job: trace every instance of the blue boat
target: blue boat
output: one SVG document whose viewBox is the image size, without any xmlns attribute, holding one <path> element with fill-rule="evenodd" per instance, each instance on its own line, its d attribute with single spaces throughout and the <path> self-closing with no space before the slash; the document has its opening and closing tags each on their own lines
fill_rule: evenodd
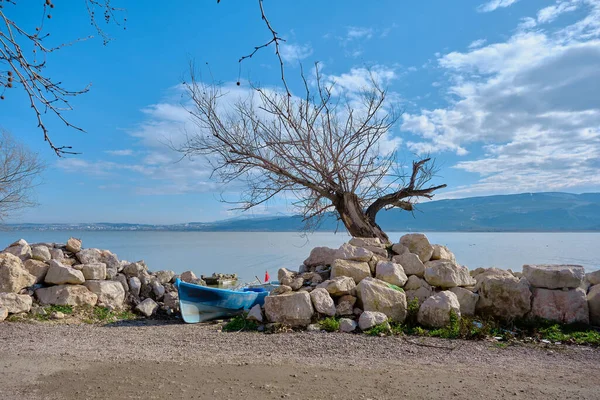
<svg viewBox="0 0 600 400">
<path fill-rule="evenodd" d="M 215 288 L 203 286 L 185 282 L 177 279 L 175 285 L 178 289 L 181 314 L 185 323 L 194 323 L 203 322 L 219 318 L 235 316 L 251 308 L 257 304 L 264 305 L 264 300 L 270 291 L 259 286 L 233 290 Z"/>
</svg>

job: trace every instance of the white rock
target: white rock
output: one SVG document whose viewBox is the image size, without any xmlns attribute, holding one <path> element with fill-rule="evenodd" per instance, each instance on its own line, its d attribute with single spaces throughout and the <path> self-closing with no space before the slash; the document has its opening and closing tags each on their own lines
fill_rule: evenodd
<svg viewBox="0 0 600 400">
<path fill-rule="evenodd" d="M 433 294 L 433 290 L 431 286 L 424 280 L 415 275 L 410 275 L 407 282 L 404 286 L 404 288 L 406 295 L 408 303 L 417 297 L 419 304 L 421 304 L 428 298 Z"/>
<path fill-rule="evenodd" d="M 590 285 L 596 285 L 600 284 L 600 270 L 596 270 L 598 271 L 591 272 L 586 274 L 586 278 Z"/>
<path fill-rule="evenodd" d="M 250 310 L 246 318 L 249 320 L 254 321 L 261 323 L 263 322 L 263 316 L 261 307 L 259 304 L 255 304 Z"/>
<path fill-rule="evenodd" d="M 347 243 L 345 243 L 339 248 L 335 254 L 336 260 L 343 260 L 358 261 L 367 262 L 373 257 L 374 253 L 371 251 L 361 247 L 357 247 Z"/>
<path fill-rule="evenodd" d="M 539 265 L 523 265 L 523 274 L 532 287 L 552 289 L 571 288 L 576 288 L 580 286 L 585 275 L 584 267 L 576 265 L 556 265 L 543 264 Z"/>
<path fill-rule="evenodd" d="M 202 284 L 205 282 L 204 281 L 196 276 L 194 272 L 190 271 L 184 271 L 180 276 L 180 280 L 189 283 L 198 284 Z"/>
<path fill-rule="evenodd" d="M 157 280 L 160 284 L 165 284 L 171 282 L 175 275 L 175 272 L 170 270 L 163 270 L 156 272 L 154 275 L 156 276 Z"/>
<path fill-rule="evenodd" d="M 471 316 L 475 315 L 475 311 L 477 302 L 479 298 L 479 295 L 467 289 L 460 287 L 454 287 L 449 290 L 456 295 L 460 305 L 460 311 L 462 316 Z"/>
<path fill-rule="evenodd" d="M 357 327 L 357 323 L 353 320 L 348 318 L 341 318 L 339 322 L 340 326 L 340 331 L 343 332 L 349 333 L 355 331 Z"/>
<path fill-rule="evenodd" d="M 367 247 L 373 247 L 384 248 L 385 246 L 386 245 L 382 244 L 379 238 L 365 238 L 353 237 L 348 243 L 353 246 L 366 248 Z"/>
<path fill-rule="evenodd" d="M 82 241 L 79 239 L 71 237 L 72 238 L 69 238 L 66 244 L 66 250 L 72 253 L 78 253 L 82 248 Z"/>
<path fill-rule="evenodd" d="M 477 280 L 476 290 L 479 295 L 479 299 L 476 306 L 476 312 L 485 317 L 492 317 L 507 321 L 511 321 L 525 316 L 531 310 L 531 292 L 527 280 L 524 278 L 519 279 L 508 273 L 504 274 L 491 272 L 478 275 Z"/>
<path fill-rule="evenodd" d="M 404 286 L 408 279 L 402 266 L 396 263 L 388 261 L 381 261 L 377 263 L 376 270 L 376 278 L 388 283 L 401 287 Z"/>
<path fill-rule="evenodd" d="M 97 304 L 98 296 L 91 292 L 83 285 L 58 285 L 46 288 L 36 289 L 35 294 L 41 304 L 60 305 L 67 305 L 78 306 L 89 305 L 93 306 Z"/>
<path fill-rule="evenodd" d="M 363 311 L 374 311 L 381 312 L 388 316 L 391 320 L 398 322 L 403 322 L 406 317 L 406 312 L 407 305 L 405 293 L 401 291 L 391 288 L 387 283 L 375 278 L 368 277 L 362 280 L 357 286 L 357 294 L 363 306 Z"/>
<path fill-rule="evenodd" d="M 316 247 L 311 250 L 309 257 L 304 261 L 304 265 L 311 267 L 331 265 L 335 259 L 335 255 L 338 249 L 333 249 L 326 247 Z"/>
<path fill-rule="evenodd" d="M 130 293 L 137 297 L 140 293 L 141 287 L 142 285 L 140 279 L 137 277 L 131 277 L 128 282 L 129 286 Z"/>
<path fill-rule="evenodd" d="M 165 290 L 164 286 L 160 284 L 157 280 L 153 280 L 155 281 L 150 282 L 150 286 L 154 295 L 156 300 L 161 300 L 165 294 Z"/>
<path fill-rule="evenodd" d="M 531 316 L 566 324 L 577 323 L 589 324 L 590 317 L 586 292 L 580 288 L 568 290 L 553 290 L 541 288 L 533 288 L 533 298 L 531 312 Z"/>
<path fill-rule="evenodd" d="M 97 300 L 99 305 L 116 309 L 123 308 L 125 297 L 125 292 L 121 283 L 116 281 L 96 280 L 85 281 L 84 286 L 90 291 L 98 296 Z"/>
<path fill-rule="evenodd" d="M 273 296 L 266 296 L 264 305 L 266 317 L 271 322 L 277 322 L 294 326 L 307 326 L 311 321 L 314 311 L 309 293 L 302 291 Z"/>
<path fill-rule="evenodd" d="M 325 288 L 331 296 L 340 296 L 347 295 L 355 293 L 356 285 L 354 281 L 351 277 L 341 276 L 333 279 L 327 280 L 318 285 L 317 284 L 317 288 Z"/>
<path fill-rule="evenodd" d="M 432 260 L 448 260 L 454 262 L 452 263 L 456 263 L 456 259 L 454 254 L 445 246 L 434 244 L 433 247 L 433 253 L 431 259 Z"/>
<path fill-rule="evenodd" d="M 392 257 L 392 261 L 401 265 L 406 275 L 415 275 L 419 277 L 423 277 L 424 275 L 425 267 L 423 263 L 420 259 L 418 255 L 411 253 L 407 252 L 403 254 Z"/>
<path fill-rule="evenodd" d="M 102 263 L 96 263 L 92 264 L 81 264 L 81 271 L 83 275 L 86 280 L 102 280 L 106 279 L 107 272 L 106 264 Z"/>
<path fill-rule="evenodd" d="M 8 253 L 0 253 L 0 292 L 11 292 L 16 293 L 26 287 L 33 285 L 36 281 L 36 277 L 31 274 L 25 269 L 21 260 L 15 255 Z"/>
<path fill-rule="evenodd" d="M 64 253 L 61 249 L 55 248 L 51 249 L 50 248 L 51 259 L 54 259 L 61 262 L 65 259 Z"/>
<path fill-rule="evenodd" d="M 336 312 L 336 308 L 333 300 L 328 292 L 325 288 L 317 288 L 310 292 L 310 297 L 312 301 L 314 308 L 318 313 L 329 316 L 334 316 Z"/>
<path fill-rule="evenodd" d="M 61 263 L 55 260 L 50 260 L 48 270 L 44 280 L 47 283 L 59 285 L 66 284 L 82 284 L 85 280 L 83 273 L 73 268 L 62 265 Z"/>
<path fill-rule="evenodd" d="M 419 324 L 433 328 L 441 328 L 447 326 L 450 322 L 451 313 L 455 313 L 458 318 L 461 318 L 460 305 L 457 296 L 453 293 L 449 291 L 443 291 L 428 298 L 420 307 L 417 317 Z"/>
<path fill-rule="evenodd" d="M 131 277 L 137 277 L 139 278 L 142 274 L 147 273 L 147 266 L 142 262 L 133 262 L 135 263 L 131 263 L 124 267 L 122 271 L 126 276 Z M 183 273 L 181 276 L 181 280 L 185 281 L 183 276 L 187 273 Z M 193 274 L 190 270 L 186 272 Z"/>
<path fill-rule="evenodd" d="M 127 277 L 123 274 L 118 274 L 111 280 L 113 280 L 120 283 L 122 286 L 126 294 L 129 292 L 129 286 Z"/>
<path fill-rule="evenodd" d="M 49 266 L 47 263 L 38 260 L 28 259 L 23 264 L 24 269 L 28 271 L 32 275 L 36 278 L 35 283 L 43 282 L 48 270 Z"/>
<path fill-rule="evenodd" d="M 410 252 L 418 255 L 421 261 L 424 263 L 430 260 L 434 250 L 428 239 L 424 234 L 418 233 L 414 233 L 410 234 L 407 234 L 401 237 L 399 243 L 407 247 Z"/>
<path fill-rule="evenodd" d="M 0 307 L 0 322 L 4 321 L 8 316 L 8 309 L 4 308 L 5 307 Z"/>
<path fill-rule="evenodd" d="M 382 312 L 370 311 L 364 311 L 360 316 L 358 324 L 361 330 L 365 331 L 373 327 L 387 322 L 388 320 L 388 316 Z"/>
<path fill-rule="evenodd" d="M 365 262 L 354 261 L 348 260 L 338 259 L 333 262 L 331 273 L 331 279 L 342 276 L 352 277 L 357 285 L 362 279 L 367 277 L 371 277 L 371 273 L 370 269 L 369 264 Z"/>
<path fill-rule="evenodd" d="M 32 259 L 40 261 L 45 261 L 43 262 L 50 260 L 51 258 L 50 250 L 46 246 L 38 245 L 33 247 L 32 248 Z"/>
<path fill-rule="evenodd" d="M 14 293 L 0 293 L 0 308 L 4 308 L 8 310 L 9 313 L 13 314 L 25 312 L 29 312 L 32 306 L 32 300 L 31 296 L 27 295 L 22 295 Z"/>
<path fill-rule="evenodd" d="M 600 284 L 596 284 L 589 289 L 587 296 L 588 306 L 589 310 L 590 324 L 594 326 L 600 326 Z"/>
<path fill-rule="evenodd" d="M 27 242 L 22 239 L 19 241 L 14 243 L 2 252 L 7 253 L 14 255 L 23 261 L 32 258 L 32 252 L 31 248 L 27 243 Z"/>
<path fill-rule="evenodd" d="M 338 299 L 338 303 L 336 306 L 336 314 L 341 316 L 346 315 L 352 315 L 357 298 L 351 295 L 344 295 Z"/>
<path fill-rule="evenodd" d="M 398 243 L 392 245 L 392 251 L 398 255 L 401 255 L 409 252 L 409 249 L 405 245 Z"/>
<path fill-rule="evenodd" d="M 100 250 L 95 248 L 91 248 L 87 249 L 83 249 L 76 253 L 77 258 L 81 264 L 85 264 L 96 263 L 101 262 L 101 258 L 102 254 Z"/>
<path fill-rule="evenodd" d="M 424 278 L 430 285 L 443 288 L 450 288 L 458 286 L 472 286 L 476 284 L 476 280 L 471 277 L 467 268 L 459 266 L 450 261 L 444 260 L 436 260 L 434 261 L 429 261 L 425 263 L 425 269 Z"/>
<path fill-rule="evenodd" d="M 164 294 L 163 301 L 164 305 L 172 310 L 177 311 L 179 310 L 179 301 L 178 292 L 174 291 L 172 292 L 168 292 Z"/>
<path fill-rule="evenodd" d="M 283 294 L 292 292 L 292 288 L 286 285 L 280 284 L 280 285 L 274 288 L 270 293 L 270 295 L 274 296 L 281 295 Z"/>
<path fill-rule="evenodd" d="M 135 310 L 139 312 L 145 316 L 148 317 L 152 316 L 155 313 L 159 306 L 158 305 L 155 301 L 150 298 L 147 298 L 136 306 Z"/>
</svg>

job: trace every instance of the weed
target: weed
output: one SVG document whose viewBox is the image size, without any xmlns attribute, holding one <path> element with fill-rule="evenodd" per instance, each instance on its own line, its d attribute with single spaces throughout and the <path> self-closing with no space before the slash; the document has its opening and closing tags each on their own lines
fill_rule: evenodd
<svg viewBox="0 0 600 400">
<path fill-rule="evenodd" d="M 238 315 L 229 320 L 223 327 L 222 330 L 226 332 L 254 331 L 258 331 L 258 324 L 254 321 L 250 321 L 246 319 L 244 315 Z"/>
<path fill-rule="evenodd" d="M 449 314 L 449 320 L 450 318 L 449 324 L 445 327 L 433 330 L 430 333 L 431 336 L 436 337 L 446 338 L 451 339 L 460 337 L 460 325 L 459 318 L 456 312 L 455 313 L 452 309 Z"/>
<path fill-rule="evenodd" d="M 495 347 L 500 349 L 504 349 L 508 347 L 508 343 L 504 342 L 498 342 L 494 343 L 494 345 Z"/>
<path fill-rule="evenodd" d="M 366 334 L 370 336 L 380 336 L 387 335 L 391 333 L 391 329 L 390 325 L 386 320 L 386 322 L 376 325 L 364 332 Z"/>
<path fill-rule="evenodd" d="M 400 292 L 404 293 L 404 289 L 396 285 L 389 283 L 387 283 L 387 286 L 390 288 Z"/>
<path fill-rule="evenodd" d="M 334 332 L 339 331 L 340 325 L 339 320 L 334 317 L 328 317 L 318 322 L 319 323 L 321 328 L 326 331 L 329 332 Z"/>
</svg>

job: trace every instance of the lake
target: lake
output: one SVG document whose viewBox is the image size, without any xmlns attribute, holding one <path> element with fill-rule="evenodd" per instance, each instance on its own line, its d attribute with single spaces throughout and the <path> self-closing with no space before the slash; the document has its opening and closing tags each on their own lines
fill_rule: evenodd
<svg viewBox="0 0 600 400">
<path fill-rule="evenodd" d="M 266 269 L 274 279 L 280 267 L 296 269 L 309 254 L 312 248 L 318 246 L 338 247 L 350 238 L 345 234 L 319 232 L 303 237 L 298 233 L 280 232 L 194 232 L 85 231 L 4 231 L 0 233 L 0 249 L 22 237 L 30 243 L 43 242 L 65 242 L 71 236 L 82 238 L 85 249 L 92 247 L 111 250 L 122 259 L 133 261 L 144 259 L 151 270 L 171 269 L 178 273 L 188 270 L 194 271 L 198 276 L 215 272 L 237 273 L 243 281 L 253 280 L 255 276 L 263 278 Z M 454 252 L 459 263 L 473 269 L 479 267 L 495 267 L 520 271 L 524 263 L 555 263 L 583 265 L 589 271 L 600 269 L 600 252 L 595 252 L 600 245 L 600 233 L 496 233 L 430 232 L 426 234 L 431 242 L 446 245 Z M 388 233 L 392 240 L 397 241 L 403 233 Z"/>
</svg>

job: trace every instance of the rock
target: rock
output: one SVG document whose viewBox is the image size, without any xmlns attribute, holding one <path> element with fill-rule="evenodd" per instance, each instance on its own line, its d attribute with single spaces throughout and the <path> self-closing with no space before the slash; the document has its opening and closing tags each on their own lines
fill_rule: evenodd
<svg viewBox="0 0 600 400">
<path fill-rule="evenodd" d="M 401 237 L 399 243 L 407 247 L 410 252 L 418 255 L 421 261 L 424 263 L 430 260 L 433 254 L 434 250 L 428 239 L 424 234 L 416 233 L 408 234 Z"/>
<path fill-rule="evenodd" d="M 340 296 L 352 294 L 355 292 L 356 284 L 353 278 L 345 276 L 340 276 L 323 282 L 316 287 L 319 288 L 325 288 L 331 296 Z"/>
<path fill-rule="evenodd" d="M 302 287 L 297 291 L 305 291 L 309 293 L 313 291 L 316 288 L 312 286 L 304 286 Z"/>
<path fill-rule="evenodd" d="M 170 270 L 163 270 L 156 272 L 154 275 L 156 276 L 157 280 L 160 284 L 163 284 L 171 282 L 175 275 L 175 272 Z"/>
<path fill-rule="evenodd" d="M 128 282 L 129 288 L 130 293 L 137 297 L 140 293 L 142 284 L 141 283 L 140 279 L 137 277 L 131 277 Z"/>
<path fill-rule="evenodd" d="M 83 273 L 73 268 L 62 265 L 61 263 L 55 260 L 50 260 L 48 270 L 44 280 L 47 283 L 59 285 L 66 284 L 79 284 L 84 283 L 85 279 Z"/>
<path fill-rule="evenodd" d="M 27 295 L 23 295 L 14 293 L 0 293 L 0 308 L 4 308 L 8 310 L 9 313 L 13 314 L 25 312 L 29 312 L 32 306 L 32 300 L 31 296 Z"/>
<path fill-rule="evenodd" d="M 294 326 L 305 326 L 310 323 L 314 310 L 312 304 L 310 295 L 306 292 L 293 292 L 275 296 L 267 296 L 265 299 L 265 313 L 268 320 L 272 322 L 277 322 Z"/>
<path fill-rule="evenodd" d="M 401 265 L 390 261 L 381 261 L 377 263 L 376 270 L 376 278 L 388 283 L 401 287 L 404 286 L 408 279 Z"/>
<path fill-rule="evenodd" d="M 358 325 L 357 325 L 356 321 L 353 320 L 348 318 L 341 318 L 339 322 L 340 328 L 339 328 L 341 332 L 345 332 L 347 333 L 354 332 L 356 329 Z"/>
<path fill-rule="evenodd" d="M 338 249 L 333 249 L 326 247 L 316 247 L 311 250 L 309 257 L 302 263 L 310 268 L 318 266 L 328 266 L 332 264 L 335 259 L 335 255 Z"/>
<path fill-rule="evenodd" d="M 50 250 L 46 246 L 38 245 L 33 247 L 32 246 L 31 252 L 32 250 L 32 259 L 45 262 L 46 261 L 50 260 L 51 258 Z"/>
<path fill-rule="evenodd" d="M 403 254 L 392 257 L 392 261 L 401 265 L 406 275 L 415 275 L 419 277 L 423 277 L 424 275 L 425 267 L 423 263 L 417 255 L 412 253 L 407 252 Z"/>
<path fill-rule="evenodd" d="M 475 285 L 476 281 L 471 277 L 467 268 L 459 266 L 450 261 L 444 260 L 437 260 L 433 261 L 425 262 L 425 269 L 424 278 L 430 285 L 443 288 L 450 288 L 458 286 L 470 286 Z"/>
<path fill-rule="evenodd" d="M 357 284 L 363 279 L 367 277 L 371 277 L 370 267 L 367 262 L 363 262 L 338 259 L 333 262 L 331 273 L 331 278 L 333 279 L 337 277 L 344 276 L 350 277 L 354 279 L 355 283 Z"/>
<path fill-rule="evenodd" d="M 24 269 L 28 271 L 32 275 L 35 277 L 35 283 L 43 282 L 48 270 L 49 266 L 46 262 L 30 259 L 23 262 Z"/>
<path fill-rule="evenodd" d="M 197 278 L 197 276 L 191 271 L 184 271 L 180 276 L 180 280 L 186 282 L 204 286 L 206 286 L 206 284 L 203 279 Z"/>
<path fill-rule="evenodd" d="M 530 316 L 565 324 L 578 323 L 589 324 L 590 317 L 586 292 L 580 288 L 569 290 L 553 290 L 541 288 L 533 288 L 533 298 Z"/>
<path fill-rule="evenodd" d="M 580 286 L 585 274 L 584 268 L 582 266 L 574 265 L 554 265 L 543 264 L 539 265 L 523 265 L 523 274 L 532 287 L 552 289 L 571 288 L 576 288 Z"/>
<path fill-rule="evenodd" d="M 392 245 L 392 249 L 393 253 L 398 254 L 396 255 L 401 255 L 409 252 L 409 249 L 405 245 L 398 243 Z"/>
<path fill-rule="evenodd" d="M 508 273 L 504 274 L 492 273 L 486 273 L 478 275 L 476 289 L 479 295 L 479 299 L 476 306 L 476 313 L 486 317 L 491 317 L 500 319 L 506 321 L 511 321 L 525 316 L 531 310 L 531 293 L 528 282 L 525 278 L 518 279 Z"/>
<path fill-rule="evenodd" d="M 455 294 L 459 302 L 460 306 L 460 312 L 462 316 L 471 316 L 475 315 L 475 311 L 477 302 L 479 298 L 479 295 L 467 289 L 460 287 L 455 287 L 450 289 L 451 292 Z"/>
<path fill-rule="evenodd" d="M 364 311 L 360 316 L 359 320 L 358 325 L 363 332 L 375 326 L 380 324 L 387 323 L 388 319 L 387 315 L 381 312 L 371 311 Z"/>
<path fill-rule="evenodd" d="M 594 326 L 600 326 L 600 284 L 596 284 L 590 288 L 587 297 L 589 312 L 590 324 Z"/>
<path fill-rule="evenodd" d="M 295 291 L 300 289 L 304 284 L 304 279 L 301 277 L 296 277 L 289 282 L 288 285 L 291 289 Z M 285 280 L 280 283 L 285 284 L 286 284 L 286 282 Z"/>
<path fill-rule="evenodd" d="M 8 309 L 4 308 L 5 307 L 0 307 L 0 322 L 4 321 L 8 316 Z"/>
<path fill-rule="evenodd" d="M 126 276 L 131 277 L 137 277 L 139 278 L 142 274 L 147 273 L 147 266 L 142 262 L 135 262 L 129 264 L 124 267 L 122 271 Z M 185 281 L 183 278 L 186 273 L 185 271 L 181 276 L 181 280 Z M 192 274 L 194 274 L 190 271 L 186 271 Z M 189 283 L 194 283 L 193 281 Z"/>
<path fill-rule="evenodd" d="M 368 262 L 372 258 L 374 254 L 369 250 L 365 249 L 361 247 L 356 247 L 349 244 L 345 243 L 336 251 L 335 256 L 336 261 L 341 260 L 357 261 Z M 333 264 L 335 266 L 335 260 Z"/>
<path fill-rule="evenodd" d="M 600 284 L 600 270 L 596 270 L 598 271 L 591 272 L 587 274 L 586 275 L 587 283 L 588 281 L 591 286 Z"/>
<path fill-rule="evenodd" d="M 113 253 L 107 250 L 103 250 L 99 253 L 101 254 L 100 258 L 100 262 L 106 264 L 107 272 L 109 276 L 109 279 L 112 279 L 117 273 L 122 271 L 124 267 L 121 264 L 117 256 Z"/>
<path fill-rule="evenodd" d="M 90 291 L 98 296 L 98 305 L 99 305 L 115 309 L 119 309 L 123 307 L 125 298 L 125 292 L 120 282 L 101 280 L 91 280 L 85 282 L 84 285 Z"/>
<path fill-rule="evenodd" d="M 82 241 L 79 239 L 71 237 L 72 238 L 69 238 L 66 244 L 66 250 L 72 253 L 77 253 L 81 251 L 82 249 Z"/>
<path fill-rule="evenodd" d="M 156 279 L 149 283 L 156 300 L 161 300 L 165 294 L 165 290 L 164 286 L 160 284 Z"/>
<path fill-rule="evenodd" d="M 325 288 L 317 288 L 310 292 L 310 297 L 315 310 L 319 313 L 325 315 L 330 316 L 334 316 L 336 313 L 336 308 L 333 300 L 328 292 Z"/>
<path fill-rule="evenodd" d="M 84 285 L 59 285 L 45 288 L 37 289 L 35 294 L 41 304 L 46 305 L 64 305 L 79 306 L 88 305 L 93 306 L 97 304 L 98 296 L 90 291 Z"/>
<path fill-rule="evenodd" d="M 312 285 L 316 285 L 322 282 L 323 280 L 320 274 L 319 274 L 315 272 L 306 272 L 302 274 L 301 275 L 302 280 L 303 279 L 305 283 L 308 283 Z"/>
<path fill-rule="evenodd" d="M 336 307 L 336 315 L 342 316 L 347 315 L 353 315 L 354 306 L 357 300 L 357 298 L 353 296 L 349 295 L 345 295 L 339 298 L 338 303 Z"/>
<path fill-rule="evenodd" d="M 353 237 L 348 243 L 353 246 L 357 247 L 361 247 L 365 248 L 370 247 L 384 248 L 385 246 L 386 245 L 382 244 L 379 238 L 363 238 Z"/>
<path fill-rule="evenodd" d="M 259 304 L 257 304 L 251 308 L 247 315 L 246 319 L 251 321 L 255 321 L 259 323 L 263 323 L 263 315 L 261 307 Z"/>
<path fill-rule="evenodd" d="M 314 324 L 310 324 L 306 327 L 306 331 L 309 332 L 321 332 L 321 328 L 320 324 L 316 323 Z"/>
<path fill-rule="evenodd" d="M 458 318 L 461 318 L 460 305 L 457 297 L 453 292 L 447 291 L 443 291 L 428 298 L 420 307 L 417 317 L 419 324 L 433 328 L 441 328 L 447 326 L 450 322 L 451 313 L 455 313 Z"/>
<path fill-rule="evenodd" d="M 17 293 L 24 288 L 33 285 L 36 281 L 36 277 L 28 272 L 24 267 L 20 258 L 10 253 L 0 253 L 0 292 L 8 292 Z"/>
<path fill-rule="evenodd" d="M 50 318 L 56 320 L 64 319 L 65 318 L 65 314 L 59 311 L 54 311 L 50 314 Z"/>
<path fill-rule="evenodd" d="M 274 296 L 281 295 L 283 294 L 292 292 L 292 288 L 286 285 L 281 285 L 281 284 L 271 291 L 270 295 Z"/>
<path fill-rule="evenodd" d="M 158 305 L 155 301 L 150 298 L 147 298 L 136 306 L 135 309 L 137 311 L 143 315 L 147 317 L 151 316 L 155 313 L 159 306 Z"/>
<path fill-rule="evenodd" d="M 377 311 L 383 313 L 392 320 L 398 322 L 402 322 L 406 319 L 407 306 L 406 297 L 404 292 L 391 288 L 387 283 L 375 278 L 368 277 L 362 280 L 357 286 L 357 293 L 362 305 L 363 311 Z"/>
<path fill-rule="evenodd" d="M 82 264 L 81 269 L 82 274 L 86 280 L 102 280 L 106 279 L 107 272 L 106 264 L 102 263 L 96 263 L 92 264 Z"/>
<path fill-rule="evenodd" d="M 172 292 L 166 292 L 163 298 L 163 302 L 165 306 L 175 311 L 178 311 L 180 307 L 179 306 L 179 301 L 178 292 L 174 291 L 170 291 Z"/>
<path fill-rule="evenodd" d="M 118 273 L 112 280 L 113 280 L 120 283 L 122 286 L 126 294 L 129 292 L 129 287 L 127 277 L 123 274 Z"/>
<path fill-rule="evenodd" d="M 53 248 L 54 249 L 50 249 L 51 259 L 58 260 L 56 261 L 62 262 L 65 258 L 63 251 L 61 249 Z"/>
<path fill-rule="evenodd" d="M 415 275 L 410 275 L 407 282 L 404 286 L 405 293 L 408 301 L 412 301 L 415 297 L 418 299 L 419 304 L 421 304 L 428 298 L 433 294 L 433 290 L 431 286 L 424 280 Z"/>
<path fill-rule="evenodd" d="M 454 262 L 452 263 L 456 263 L 456 259 L 454 254 L 445 246 L 434 244 L 433 247 L 433 252 L 431 258 L 431 260 L 448 260 Z"/>
<path fill-rule="evenodd" d="M 14 243 L 3 251 L 4 253 L 8 253 L 13 255 L 17 257 L 21 260 L 24 261 L 32 257 L 32 251 L 30 247 L 25 240 L 22 239 Z"/>
<path fill-rule="evenodd" d="M 384 248 L 371 246 L 364 247 L 364 249 L 365 249 L 372 252 L 375 256 L 378 256 L 386 260 L 387 260 L 388 256 L 388 253 L 386 249 Z"/>
<path fill-rule="evenodd" d="M 102 252 L 98 249 L 91 248 L 87 249 L 83 249 L 76 253 L 77 258 L 81 264 L 86 264 L 97 263 L 101 262 Z"/>
</svg>

